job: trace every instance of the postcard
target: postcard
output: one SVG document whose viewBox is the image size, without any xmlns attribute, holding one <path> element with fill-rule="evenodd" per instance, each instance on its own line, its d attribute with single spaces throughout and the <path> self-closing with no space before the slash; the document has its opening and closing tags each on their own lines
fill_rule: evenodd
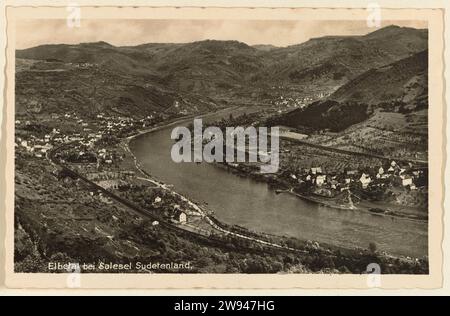
<svg viewBox="0 0 450 316">
<path fill-rule="evenodd" d="M 386 2 L 346 6 L 344 1 L 332 7 L 308 7 L 299 2 L 291 7 L 173 6 L 119 6 L 113 0 L 110 5 L 93 6 L 76 3 L 28 6 L 6 2 L 6 63 L 2 137 L 2 190 L 5 213 L 5 282 L 9 288 L 156 289 L 218 288 L 223 289 L 371 289 L 426 289 L 442 287 L 445 141 L 444 66 L 444 9 L 414 6 L 395 9 Z"/>
</svg>

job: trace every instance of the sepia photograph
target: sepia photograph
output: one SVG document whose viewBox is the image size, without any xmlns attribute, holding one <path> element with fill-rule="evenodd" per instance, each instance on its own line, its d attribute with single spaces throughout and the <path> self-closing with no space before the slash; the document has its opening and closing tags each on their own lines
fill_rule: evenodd
<svg viewBox="0 0 450 316">
<path fill-rule="evenodd" d="M 368 287 L 382 285 L 376 275 L 429 276 L 438 272 L 441 235 L 433 227 L 441 225 L 440 177 L 443 153 L 440 140 L 443 114 L 442 97 L 430 98 L 441 87 L 439 50 L 431 40 L 440 29 L 430 27 L 430 16 L 393 13 L 383 16 L 379 8 L 371 8 L 359 18 L 331 15 L 263 18 L 264 14 L 237 18 L 202 15 L 169 18 L 162 14 L 96 18 L 87 8 L 70 5 L 55 16 L 16 15 L 9 27 L 9 41 L 11 77 L 8 104 L 12 128 L 13 184 L 11 219 L 12 274 L 23 275 L 238 275 L 247 276 L 344 275 L 365 276 Z"/>
</svg>

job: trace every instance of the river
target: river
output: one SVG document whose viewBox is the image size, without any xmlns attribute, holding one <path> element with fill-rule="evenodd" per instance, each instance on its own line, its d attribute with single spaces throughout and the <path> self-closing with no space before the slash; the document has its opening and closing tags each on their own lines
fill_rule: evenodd
<svg viewBox="0 0 450 316">
<path fill-rule="evenodd" d="M 255 231 L 294 237 L 305 240 L 311 240 L 347 248 L 356 247 L 368 248 L 370 242 L 375 242 L 380 250 L 395 255 L 422 257 L 428 255 L 428 226 L 426 222 L 413 221 L 398 218 L 382 217 L 354 210 L 340 210 L 315 204 L 288 194 L 277 194 L 264 183 L 235 175 L 223 169 L 207 163 L 174 163 L 169 153 L 174 142 L 170 137 L 173 126 L 135 137 L 130 143 L 130 148 L 146 171 L 157 179 L 174 186 L 176 191 L 208 206 L 219 220 L 229 224 L 236 224 Z M 228 115 L 226 111 L 220 114 L 209 116 L 209 120 L 215 119 L 221 115 Z"/>
</svg>

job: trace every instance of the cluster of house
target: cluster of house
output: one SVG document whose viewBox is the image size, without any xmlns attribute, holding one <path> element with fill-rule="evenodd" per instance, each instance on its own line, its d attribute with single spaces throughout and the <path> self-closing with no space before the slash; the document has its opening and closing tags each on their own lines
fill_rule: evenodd
<svg viewBox="0 0 450 316">
<path fill-rule="evenodd" d="M 113 117 L 107 117 L 103 114 L 98 114 L 99 123 L 96 122 L 92 124 L 80 118 L 74 113 L 66 113 L 63 118 L 67 121 L 72 121 L 81 127 L 78 132 L 67 135 L 55 128 L 52 132 L 46 135 L 42 139 L 31 134 L 27 136 L 16 137 L 15 149 L 23 148 L 26 152 L 30 153 L 39 158 L 43 158 L 48 150 L 55 146 L 66 143 L 75 142 L 80 142 L 79 154 L 82 155 L 83 151 L 82 147 L 93 148 L 96 143 L 106 135 L 110 134 L 114 135 L 123 128 L 134 127 L 137 121 L 140 126 L 145 127 L 153 119 L 152 115 L 140 120 L 135 120 L 131 118 Z M 112 164 L 112 155 L 104 150 L 100 150 L 97 154 L 104 162 Z M 16 127 L 23 125 L 31 125 L 29 121 L 24 122 L 16 120 Z M 95 125 L 95 131 L 90 127 Z"/>
<path fill-rule="evenodd" d="M 111 117 L 107 116 L 103 113 L 97 115 L 95 121 L 90 123 L 82 119 L 80 119 L 76 116 L 72 117 L 76 120 L 76 122 L 82 129 L 84 135 L 80 140 L 83 144 L 88 146 L 92 145 L 97 141 L 103 137 L 103 135 L 117 135 L 122 131 L 126 129 L 141 127 L 145 127 L 145 125 L 151 117 L 145 118 L 140 120 L 136 120 L 132 118 L 118 117 Z M 96 132 L 90 128 L 91 125 L 95 127 Z"/>
<path fill-rule="evenodd" d="M 276 106 L 280 106 L 290 108 L 290 107 L 297 108 L 303 108 L 312 101 L 312 98 L 308 97 L 300 98 L 296 98 L 280 96 L 279 99 L 275 100 L 274 103 Z"/>
<path fill-rule="evenodd" d="M 280 97 L 273 102 L 277 106 L 289 108 L 303 108 L 307 106 L 309 104 L 313 102 L 321 99 L 329 95 L 323 92 L 318 93 L 311 96 L 296 97 L 278 96 Z"/>
<path fill-rule="evenodd" d="M 125 129 L 136 128 L 145 128 L 155 123 L 156 117 L 152 114 L 140 119 L 137 119 L 129 117 L 110 117 L 103 113 L 97 115 L 97 122 L 104 132 L 107 132 L 116 134 L 121 131 Z"/>
<path fill-rule="evenodd" d="M 424 172 L 424 170 L 414 169 L 412 164 L 410 163 L 406 165 L 399 165 L 393 160 L 387 170 L 381 166 L 376 176 L 377 179 L 383 179 L 381 180 L 392 179 L 397 180 L 403 187 L 409 187 L 412 191 L 417 189 L 415 182 L 415 180 L 422 176 Z"/>
<path fill-rule="evenodd" d="M 49 150 L 55 146 L 66 143 L 77 141 L 81 143 L 84 146 L 92 147 L 95 143 L 97 141 L 103 137 L 101 132 L 96 133 L 90 132 L 89 134 L 87 129 L 82 133 L 74 133 L 70 135 L 66 135 L 55 127 L 51 132 L 47 134 L 43 137 L 39 138 L 32 134 L 20 137 L 16 137 L 16 141 L 15 145 L 16 149 L 24 148 L 28 153 L 33 153 L 35 157 L 40 158 L 44 157 Z M 64 118 L 73 118 L 85 126 L 89 126 L 87 124 L 78 119 L 76 115 L 70 114 L 65 114 Z M 17 126 L 21 126 L 22 122 L 19 119 L 15 122 Z M 30 125 L 30 121 L 25 121 L 23 125 Z"/>
<path fill-rule="evenodd" d="M 75 112 L 60 115 L 55 113 L 51 115 L 52 119 L 58 120 L 62 119 L 66 122 L 74 123 L 80 127 L 75 133 L 69 134 L 65 134 L 58 129 L 53 129 L 53 131 L 41 139 L 31 134 L 16 138 L 15 148 L 19 150 L 22 149 L 38 158 L 43 158 L 47 152 L 54 146 L 71 142 L 80 142 L 79 154 L 83 155 L 83 147 L 91 149 L 106 135 L 117 135 L 122 136 L 123 132 L 130 133 L 140 128 L 145 128 L 155 123 L 159 119 L 153 115 L 149 115 L 141 119 L 137 119 L 126 117 L 120 117 L 108 116 L 104 113 L 98 114 L 94 120 L 88 120 L 80 118 Z M 104 163 L 109 164 L 113 163 L 112 155 L 105 150 L 101 150 L 96 154 Z M 31 125 L 31 121 L 26 121 L 16 120 L 16 127 L 20 127 L 23 125 Z"/>
<path fill-rule="evenodd" d="M 106 129 L 107 130 L 111 131 L 119 129 L 130 126 L 134 126 L 134 120 L 130 118 L 119 118 L 117 121 L 112 119 L 105 119 L 105 120 L 101 122 Z"/>
<path fill-rule="evenodd" d="M 101 138 L 102 135 L 107 134 L 113 134 L 115 135 L 125 129 L 134 128 L 144 128 L 154 123 L 155 119 L 154 115 L 149 115 L 141 119 L 136 119 L 129 117 L 121 117 L 109 116 L 104 113 L 97 114 L 94 121 L 90 123 L 84 119 L 80 119 L 75 113 L 69 113 L 64 116 L 65 119 L 70 119 L 77 123 L 82 129 L 85 135 L 84 139 L 87 141 L 94 138 Z M 97 132 L 93 132 L 90 126 L 95 124 Z"/>
<path fill-rule="evenodd" d="M 68 156 L 74 156 L 80 158 L 77 160 L 84 161 L 82 157 L 89 156 L 96 156 L 98 164 L 112 165 L 116 158 L 115 152 L 109 151 L 103 148 L 99 149 L 94 152 L 94 149 L 101 140 L 108 135 L 117 135 L 123 128 L 127 128 L 135 126 L 139 126 L 146 127 L 154 118 L 151 116 L 138 120 L 132 118 L 114 117 L 109 117 L 104 114 L 98 114 L 95 121 L 89 122 L 79 118 L 77 114 L 73 113 L 66 113 L 64 116 L 65 121 L 71 122 L 80 126 L 77 132 L 67 135 L 55 128 L 53 132 L 46 136 L 41 140 L 32 135 L 27 136 L 30 140 L 19 138 L 16 139 L 16 147 L 23 146 L 28 152 L 34 152 L 36 156 L 42 158 L 48 150 L 57 145 L 73 142 L 80 144 L 74 149 L 65 153 Z M 22 124 L 18 120 L 15 124 Z"/>
<path fill-rule="evenodd" d="M 111 166 L 117 162 L 123 161 L 123 157 L 117 154 L 117 152 L 113 150 L 101 149 L 96 150 L 91 147 L 87 147 L 82 144 L 80 145 L 65 151 L 61 152 L 60 158 L 65 161 L 69 161 L 73 163 L 88 163 L 89 165 L 85 167 L 86 171 L 90 169 L 90 165 L 94 164 L 95 164 L 95 169 L 96 171 L 100 169 L 100 166 Z M 71 159 L 69 160 L 69 156 Z"/>
<path fill-rule="evenodd" d="M 184 207 L 174 202 L 170 197 L 166 196 L 160 197 L 161 196 L 156 196 L 153 201 L 152 206 L 157 209 L 164 209 L 164 214 L 163 212 L 164 217 L 176 223 L 182 224 L 187 223 L 189 218 L 198 217 L 199 213 L 188 208 L 189 207 Z"/>
<path fill-rule="evenodd" d="M 98 164 L 103 163 L 109 165 L 113 164 L 115 160 L 116 156 L 113 152 L 109 151 L 108 150 L 103 148 L 104 149 L 98 149 L 97 152 L 97 165 L 100 165 Z"/>
<path fill-rule="evenodd" d="M 85 62 L 81 63 L 68 63 L 71 65 L 75 67 L 76 68 L 85 69 L 89 69 L 94 67 L 97 65 L 90 63 Z"/>
<path fill-rule="evenodd" d="M 53 144 L 52 139 L 61 133 L 58 129 L 53 129 L 53 131 L 41 138 L 33 135 L 29 135 L 28 137 L 15 137 L 15 147 L 16 151 L 22 150 L 38 158 L 42 158 L 46 155 L 49 150 L 53 148 Z M 16 124 L 20 124 L 20 121 L 16 121 Z M 26 124 L 30 124 L 28 121 Z"/>
<path fill-rule="evenodd" d="M 42 158 L 45 157 L 46 153 L 53 147 L 50 143 L 45 141 L 41 139 L 33 138 L 29 140 L 22 139 L 21 137 L 18 137 L 16 141 L 15 146 L 16 150 L 22 148 L 27 152 L 38 158 Z"/>
<path fill-rule="evenodd" d="M 319 188 L 324 188 L 341 191 L 348 190 L 352 184 L 358 184 L 363 189 L 375 186 L 383 187 L 391 183 L 395 183 L 411 190 L 416 190 L 416 180 L 423 175 L 423 170 L 413 168 L 412 164 L 398 164 L 393 160 L 389 165 L 378 167 L 376 169 L 368 171 L 352 170 L 348 170 L 341 174 L 327 174 L 322 167 L 316 167 L 305 169 L 299 174 L 290 173 L 290 176 L 293 181 L 300 183 L 306 183 Z"/>
<path fill-rule="evenodd" d="M 96 144 L 96 142 L 100 140 L 103 136 L 104 135 L 100 132 L 96 132 L 98 133 L 75 133 L 71 135 L 66 135 L 60 138 L 56 138 L 52 141 L 57 144 L 73 142 L 78 142 L 83 146 L 91 148 Z"/>
<path fill-rule="evenodd" d="M 96 143 L 98 141 L 103 137 L 103 134 L 99 132 L 97 133 L 90 133 L 86 135 L 86 136 L 79 140 L 81 144 L 89 147 L 93 147 Z"/>
</svg>

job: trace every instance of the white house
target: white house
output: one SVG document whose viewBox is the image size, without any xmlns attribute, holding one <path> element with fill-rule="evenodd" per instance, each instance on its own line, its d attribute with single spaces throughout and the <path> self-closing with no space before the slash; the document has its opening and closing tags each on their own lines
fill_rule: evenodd
<svg viewBox="0 0 450 316">
<path fill-rule="evenodd" d="M 326 177 L 326 175 L 320 175 L 316 177 L 316 184 L 317 186 L 321 186 L 325 183 Z"/>
<path fill-rule="evenodd" d="M 174 220 L 180 223 L 186 223 L 187 221 L 187 217 L 186 213 L 178 209 L 175 213 L 174 218 Z"/>
<path fill-rule="evenodd" d="M 368 186 L 372 181 L 371 177 L 370 176 L 363 173 L 360 179 L 361 184 L 364 189 L 368 187 Z"/>
<path fill-rule="evenodd" d="M 413 185 L 413 179 L 411 178 L 406 178 L 402 179 L 402 185 L 405 186 L 409 186 Z"/>
</svg>

